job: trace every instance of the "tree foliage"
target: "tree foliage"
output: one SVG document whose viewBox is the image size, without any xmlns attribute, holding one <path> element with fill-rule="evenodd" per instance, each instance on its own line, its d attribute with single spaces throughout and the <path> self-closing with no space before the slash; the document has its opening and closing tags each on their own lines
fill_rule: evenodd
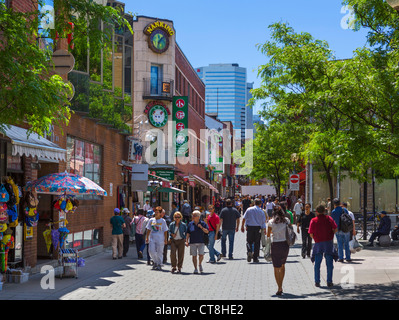
<svg viewBox="0 0 399 320">
<path fill-rule="evenodd" d="M 9 124 L 19 124 L 26 123 L 30 126 L 30 130 L 42 135 L 50 129 L 51 124 L 60 125 L 68 123 L 71 114 L 68 97 L 71 93 L 71 88 L 62 79 L 59 75 L 54 75 L 50 60 L 53 48 L 44 48 L 39 46 L 38 37 L 39 24 L 45 13 L 38 10 L 45 2 L 39 0 L 39 6 L 33 6 L 29 12 L 19 12 L 6 7 L 0 2 L 0 129 Z M 88 22 L 101 20 L 108 23 L 126 27 L 132 32 L 131 27 L 118 10 L 109 6 L 102 6 L 94 1 L 84 0 L 54 0 L 54 6 L 56 10 L 54 29 L 49 30 L 49 38 L 64 38 L 71 31 L 68 22 L 74 21 L 75 25 L 74 34 L 74 42 L 79 43 L 87 43 L 87 34 L 89 33 L 97 46 L 103 47 L 109 43 L 109 35 Z M 85 28 L 79 28 L 84 24 Z"/>
</svg>

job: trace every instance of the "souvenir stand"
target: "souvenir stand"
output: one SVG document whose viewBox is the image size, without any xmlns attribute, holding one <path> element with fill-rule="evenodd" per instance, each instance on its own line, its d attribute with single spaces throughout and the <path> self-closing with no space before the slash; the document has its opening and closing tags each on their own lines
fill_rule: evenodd
<svg viewBox="0 0 399 320">
<path fill-rule="evenodd" d="M 25 188 L 27 190 L 35 190 L 39 193 L 54 194 L 58 196 L 52 205 L 59 212 L 59 220 L 49 225 L 49 229 L 45 231 L 43 235 L 45 238 L 48 249 L 52 244 L 54 249 L 58 249 L 58 259 L 60 268 L 62 269 L 58 276 L 62 277 L 78 277 L 78 268 L 81 264 L 79 257 L 78 250 L 66 247 L 67 239 L 69 232 L 67 226 L 68 222 L 65 215 L 75 212 L 79 205 L 79 201 L 75 195 L 81 195 L 90 194 L 94 195 L 107 196 L 106 191 L 89 179 L 75 174 L 65 172 L 50 174 L 32 182 L 29 182 Z M 58 223 L 58 228 L 53 227 Z"/>
<path fill-rule="evenodd" d="M 58 210 L 59 214 L 59 218 L 58 225 L 59 223 L 58 234 L 55 235 L 59 240 L 58 245 L 59 251 L 58 249 L 59 264 L 62 269 L 59 275 L 61 279 L 64 277 L 73 277 L 78 278 L 78 267 L 79 255 L 78 250 L 71 248 L 66 248 L 67 238 L 69 231 L 66 226 L 68 222 L 66 218 L 66 213 L 74 213 L 77 208 L 80 202 L 72 196 L 68 196 L 64 194 L 60 197 L 56 199 L 53 203 L 54 208 Z"/>
<path fill-rule="evenodd" d="M 3 280 L 7 280 L 9 282 L 22 282 L 22 278 L 24 279 L 28 278 L 28 274 L 22 272 L 22 270 L 10 269 L 8 264 L 9 264 L 8 257 L 10 249 L 14 249 L 15 243 L 13 233 L 14 235 L 14 229 L 19 225 L 18 216 L 18 207 L 21 201 L 22 195 L 21 189 L 16 185 L 11 177 L 5 176 L 2 180 L 0 186 L 0 271 L 3 276 Z M 38 217 L 36 213 L 36 207 L 38 203 L 37 199 L 33 194 L 29 194 L 29 198 L 25 199 L 25 203 L 27 207 L 25 210 L 26 219 L 29 219 L 32 224 L 37 223 Z"/>
</svg>

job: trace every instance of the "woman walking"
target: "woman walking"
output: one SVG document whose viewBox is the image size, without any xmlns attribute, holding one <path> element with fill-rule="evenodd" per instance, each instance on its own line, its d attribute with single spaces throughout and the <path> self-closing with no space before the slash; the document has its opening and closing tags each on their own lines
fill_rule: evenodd
<svg viewBox="0 0 399 320">
<path fill-rule="evenodd" d="M 170 246 L 171 250 L 170 255 L 172 267 L 171 273 L 175 273 L 177 268 L 177 272 L 180 273 L 182 268 L 184 256 L 185 246 L 185 241 L 187 229 L 187 225 L 182 221 L 183 215 L 178 211 L 176 211 L 173 216 L 174 221 L 170 224 L 169 228 L 170 240 L 171 241 Z"/>
<path fill-rule="evenodd" d="M 286 240 L 286 229 L 290 222 L 285 216 L 284 212 L 281 208 L 276 206 L 274 211 L 274 215 L 272 219 L 268 221 L 267 236 L 269 239 L 272 233 L 273 234 L 271 248 L 271 254 L 275 277 L 278 288 L 276 295 L 282 295 L 283 291 L 282 287 L 285 274 L 285 265 L 289 250 L 289 246 Z"/>
<path fill-rule="evenodd" d="M 138 259 L 142 259 L 143 257 L 143 253 L 146 245 L 145 242 L 146 222 L 147 224 L 148 220 L 145 215 L 143 209 L 138 209 L 137 213 L 139 214 L 135 217 L 134 216 L 133 222 L 136 226 L 135 239 L 136 247 L 138 255 Z"/>
<path fill-rule="evenodd" d="M 310 223 L 311 220 L 316 217 L 314 213 L 312 212 L 311 211 L 311 204 L 306 202 L 305 207 L 305 211 L 301 213 L 298 219 L 297 224 L 297 233 L 300 233 L 300 228 L 301 226 L 302 245 L 302 249 L 301 253 L 303 258 L 307 257 L 310 258 L 310 255 L 312 247 L 312 239 L 308 232 L 309 227 Z"/>
<path fill-rule="evenodd" d="M 220 252 L 215 249 L 215 243 L 217 239 L 217 235 L 219 231 L 220 227 L 220 219 L 218 215 L 216 214 L 214 206 L 210 204 L 208 207 L 209 215 L 207 215 L 206 221 L 208 225 L 209 233 L 209 241 L 208 245 L 209 253 L 209 260 L 208 262 L 213 264 L 216 263 L 215 256 L 217 257 L 217 261 L 220 261 L 221 257 L 221 256 Z"/>
<path fill-rule="evenodd" d="M 162 207 L 156 207 L 155 212 L 155 216 L 149 220 L 147 226 L 146 241 L 149 245 L 148 250 L 151 257 L 154 262 L 153 269 L 157 270 L 161 270 L 161 265 L 163 261 L 163 251 L 164 247 L 167 243 L 167 238 L 168 228 L 165 220 L 161 217 L 162 211 Z"/>
</svg>

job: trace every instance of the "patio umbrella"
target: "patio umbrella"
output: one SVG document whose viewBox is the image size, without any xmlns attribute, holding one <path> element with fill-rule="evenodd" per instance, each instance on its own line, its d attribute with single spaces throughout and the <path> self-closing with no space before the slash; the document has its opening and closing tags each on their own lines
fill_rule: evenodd
<svg viewBox="0 0 399 320">
<path fill-rule="evenodd" d="M 87 178 L 79 175 L 66 172 L 61 173 L 53 173 L 42 177 L 34 181 L 29 181 L 25 187 L 25 191 L 36 191 L 37 193 L 52 194 L 89 195 L 107 196 L 107 192 L 94 182 Z"/>
</svg>

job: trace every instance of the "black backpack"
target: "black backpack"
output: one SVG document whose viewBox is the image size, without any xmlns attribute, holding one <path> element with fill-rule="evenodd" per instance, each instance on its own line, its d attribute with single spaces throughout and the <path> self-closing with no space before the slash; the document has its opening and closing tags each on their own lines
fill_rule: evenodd
<svg viewBox="0 0 399 320">
<path fill-rule="evenodd" d="M 349 232 L 353 230 L 353 221 L 350 215 L 344 210 L 341 215 L 340 218 L 340 230 L 346 233 L 347 232 Z"/>
</svg>

